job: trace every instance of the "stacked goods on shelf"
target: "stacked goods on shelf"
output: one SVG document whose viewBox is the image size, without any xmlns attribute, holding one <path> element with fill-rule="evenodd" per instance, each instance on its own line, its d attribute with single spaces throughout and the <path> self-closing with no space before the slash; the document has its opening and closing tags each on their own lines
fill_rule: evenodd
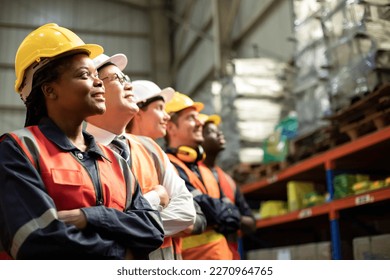
<svg viewBox="0 0 390 280">
<path fill-rule="evenodd" d="M 330 92 L 332 99 L 332 108 L 334 111 L 346 107 L 356 98 L 360 98 L 365 94 L 373 91 L 380 85 L 390 80 L 390 63 L 389 59 L 390 53 L 390 43 L 389 30 L 390 24 L 389 7 L 390 1 L 358 1 L 360 0 L 350 1 L 344 0 L 339 2 L 337 6 L 323 15 L 322 19 L 324 32 L 327 44 L 327 49 L 326 54 L 329 59 L 330 70 L 329 77 Z"/>
<path fill-rule="evenodd" d="M 289 181 L 287 184 L 287 189 L 288 209 L 290 212 L 293 211 L 308 207 L 310 207 L 321 204 L 325 202 L 325 196 L 321 195 L 316 191 L 315 184 L 311 182 L 295 181 Z"/>
<path fill-rule="evenodd" d="M 331 107 L 328 86 L 326 80 L 328 77 L 328 60 L 325 55 L 326 49 L 326 42 L 322 27 L 321 16 L 325 10 L 331 9 L 335 1 L 326 1 L 302 0 L 293 2 L 295 17 L 294 23 L 295 49 L 294 59 L 296 70 L 294 81 L 293 96 L 295 101 L 297 116 L 299 124 L 299 135 L 309 133 L 317 129 L 328 125 L 328 121 L 324 120 L 324 116 L 331 114 Z"/>
<path fill-rule="evenodd" d="M 358 237 L 353 239 L 353 247 L 354 259 L 359 260 L 390 260 L 390 234 L 381 234 L 383 235 L 372 236 Z"/>
<path fill-rule="evenodd" d="M 368 191 L 375 190 L 386 187 L 390 187 L 390 177 L 389 177 L 384 180 L 376 180 L 374 181 L 368 180 L 354 183 L 352 187 L 354 194 L 360 194 Z"/>
<path fill-rule="evenodd" d="M 231 174 L 236 181 L 244 183 L 255 173 L 253 169 L 258 167 L 262 163 L 263 157 L 262 145 L 264 141 L 274 129 L 278 122 L 291 111 L 292 107 L 288 92 L 291 87 L 291 70 L 289 64 L 270 58 L 256 58 L 252 59 L 234 59 L 228 66 L 228 76 L 221 80 L 213 82 L 218 90 L 212 90 L 216 109 L 212 112 L 220 114 L 222 119 L 221 128 L 227 141 L 226 148 L 219 158 L 220 165 Z M 256 174 L 253 179 L 257 179 Z"/>
<path fill-rule="evenodd" d="M 299 245 L 282 247 L 278 247 L 267 249 L 262 249 L 252 250 L 247 252 L 247 259 L 250 260 L 331 260 L 331 247 L 330 242 L 319 242 L 317 243 L 308 243 Z"/>
<path fill-rule="evenodd" d="M 329 118 L 341 109 L 345 109 L 358 99 L 374 91 L 390 81 L 390 31 L 389 0 L 369 0 L 365 1 L 355 0 L 327 0 L 323 1 L 309 0 L 297 0 L 292 2 L 295 14 L 294 27 L 296 45 L 294 59 L 296 70 L 294 81 L 293 93 L 299 126 L 298 137 L 301 140 L 305 138 L 318 142 L 324 142 L 309 147 L 300 141 L 294 142 L 289 157 L 294 161 L 300 160 L 349 140 L 345 133 L 351 138 L 358 134 L 355 128 L 352 130 L 347 127 L 348 131 L 339 131 L 337 122 L 330 122 Z M 375 124 L 376 129 L 382 128 L 385 121 L 381 115 L 379 120 L 367 120 Z M 323 134 L 327 137 L 315 137 Z"/>
<path fill-rule="evenodd" d="M 341 174 L 334 177 L 333 181 L 334 187 L 334 198 L 337 199 L 352 195 L 361 194 L 370 191 L 375 190 L 386 187 L 390 187 L 390 176 L 382 180 L 371 180 L 369 175 L 363 174 Z"/>
<path fill-rule="evenodd" d="M 382 129 L 390 124 L 390 84 L 387 83 L 378 89 L 344 109 L 340 110 L 329 118 L 334 125 L 338 127 L 338 131 L 342 134 L 348 136 L 348 141 L 357 139 L 359 137 L 365 134 Z"/>
<path fill-rule="evenodd" d="M 223 81 L 221 81 L 221 116 L 223 120 L 221 127 L 227 141 L 226 149 L 219 159 L 225 169 L 232 169 L 228 164 L 234 163 L 232 174 L 235 179 L 240 182 L 246 182 L 249 178 L 257 179 L 257 175 L 252 176 L 255 172 L 254 168 L 259 167 L 263 159 L 263 153 L 262 146 L 264 141 L 274 129 L 280 119 L 287 115 L 291 108 L 291 102 L 287 101 L 289 97 L 288 93 L 290 72 L 288 64 L 269 58 L 258 58 L 254 59 L 236 59 L 232 61 L 231 76 Z"/>
<path fill-rule="evenodd" d="M 333 178 L 334 192 L 334 196 L 332 196 L 336 199 L 342 198 L 354 194 L 353 188 L 354 184 L 362 182 L 367 182 L 369 179 L 369 175 L 361 174 L 339 174 L 341 175 L 337 175 Z"/>
<path fill-rule="evenodd" d="M 276 162 L 282 162 L 286 161 L 288 155 L 289 141 L 292 138 L 296 136 L 298 124 L 295 112 L 291 112 L 288 116 L 280 121 L 275 127 L 274 131 L 264 140 L 263 145 L 263 152 L 264 154 L 262 163 L 265 164 Z"/>
<path fill-rule="evenodd" d="M 288 65 L 272 59 L 266 58 L 260 58 L 256 59 L 237 59 L 233 61 L 235 72 L 233 78 L 233 82 L 235 86 L 236 96 L 233 102 L 237 119 L 237 124 L 240 140 L 240 148 L 239 157 L 241 163 L 261 164 L 263 157 L 263 153 L 261 149 L 262 144 L 268 135 L 273 131 L 275 126 L 280 120 L 287 110 L 286 99 L 287 77 Z"/>
<path fill-rule="evenodd" d="M 287 205 L 286 201 L 276 200 L 268 200 L 270 201 L 266 201 L 262 202 L 260 207 L 259 214 L 259 218 L 262 219 L 273 217 L 285 214 L 287 213 Z"/>
</svg>

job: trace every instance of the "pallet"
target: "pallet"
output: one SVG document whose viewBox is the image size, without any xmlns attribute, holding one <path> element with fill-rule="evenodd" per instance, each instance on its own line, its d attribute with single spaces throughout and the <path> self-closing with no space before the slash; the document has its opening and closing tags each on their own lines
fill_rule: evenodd
<svg viewBox="0 0 390 280">
<path fill-rule="evenodd" d="M 379 130 L 390 124 L 390 84 L 385 84 L 377 90 L 371 93 L 343 110 L 341 110 L 329 118 L 331 121 L 333 126 L 338 127 L 339 132 L 348 135 L 349 140 L 354 140 L 368 133 Z"/>
<path fill-rule="evenodd" d="M 260 165 L 254 165 L 247 163 L 240 163 L 233 169 L 232 176 L 235 181 L 240 184 L 246 183 L 257 180 L 257 176 L 255 171 L 254 170 Z"/>
<path fill-rule="evenodd" d="M 282 162 L 274 162 L 265 164 L 255 165 L 241 163 L 234 169 L 232 177 L 237 183 L 241 184 L 248 183 L 271 177 L 289 166 L 289 163 L 286 161 Z"/>
<path fill-rule="evenodd" d="M 289 152 L 288 159 L 292 162 L 297 162 L 304 159 L 308 158 L 322 152 L 326 151 L 348 141 L 348 138 L 341 134 L 332 126 L 318 128 L 318 129 L 309 133 L 304 134 L 289 141 Z"/>
<path fill-rule="evenodd" d="M 259 179 L 261 179 L 274 176 L 275 175 L 289 166 L 289 163 L 286 161 L 282 161 L 284 162 L 274 162 L 260 165 L 260 166 L 254 169 L 255 176 Z"/>
</svg>

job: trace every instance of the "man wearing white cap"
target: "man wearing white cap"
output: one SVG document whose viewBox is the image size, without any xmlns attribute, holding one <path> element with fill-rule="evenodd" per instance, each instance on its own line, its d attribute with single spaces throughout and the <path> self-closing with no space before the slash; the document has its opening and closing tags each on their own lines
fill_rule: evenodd
<svg viewBox="0 0 390 280">
<path fill-rule="evenodd" d="M 94 136 L 98 142 L 111 147 L 125 158 L 138 180 L 145 197 L 154 208 L 159 210 L 163 223 L 165 235 L 164 243 L 160 248 L 149 255 L 149 259 L 171 259 L 180 258 L 180 256 L 175 256 L 174 247 L 171 236 L 179 233 L 193 224 L 195 220 L 195 211 L 191 194 L 187 190 L 182 179 L 178 176 L 166 155 L 158 145 L 151 138 L 131 136 L 125 133 L 125 127 L 139 110 L 134 98 L 131 81 L 122 71 L 127 66 L 127 57 L 121 53 L 110 57 L 104 54 L 93 60 L 100 78 L 104 82 L 106 102 L 106 112 L 98 117 L 87 118 L 86 130 Z"/>
</svg>

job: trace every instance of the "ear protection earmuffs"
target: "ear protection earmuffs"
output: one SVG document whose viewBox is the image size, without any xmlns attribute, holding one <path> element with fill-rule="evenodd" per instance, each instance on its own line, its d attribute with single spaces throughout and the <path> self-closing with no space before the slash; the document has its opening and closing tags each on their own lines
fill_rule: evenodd
<svg viewBox="0 0 390 280">
<path fill-rule="evenodd" d="M 177 158 L 178 158 L 184 162 L 186 162 L 190 163 L 200 161 L 205 159 L 206 155 L 203 149 L 203 147 L 199 146 L 197 148 L 193 148 L 188 146 L 180 146 L 176 149 L 170 148 L 166 151 L 177 156 Z"/>
</svg>

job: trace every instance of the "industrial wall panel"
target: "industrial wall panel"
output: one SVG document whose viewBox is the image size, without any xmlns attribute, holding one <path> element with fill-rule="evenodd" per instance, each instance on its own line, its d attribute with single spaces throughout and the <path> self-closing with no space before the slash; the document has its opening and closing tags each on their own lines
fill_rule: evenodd
<svg viewBox="0 0 390 280">
<path fill-rule="evenodd" d="M 191 12 L 190 11 L 188 22 L 186 19 L 180 18 L 180 26 L 177 32 L 177 35 L 183 35 L 181 36 L 175 36 L 176 41 L 175 46 L 176 51 L 180 54 L 185 53 L 189 47 L 193 44 L 193 42 L 199 38 L 205 39 L 211 41 L 212 36 L 203 32 L 202 29 L 209 20 L 212 14 L 212 1 L 208 0 L 197 0 Z M 183 2 L 182 6 L 186 1 L 177 1 L 174 3 L 179 3 Z M 184 13 L 180 10 L 179 15 L 180 16 Z M 181 9 L 183 8 L 181 7 L 178 8 Z M 184 40 L 181 42 L 182 38 Z"/>
<path fill-rule="evenodd" d="M 125 69 L 126 73 L 130 75 L 132 72 L 137 73 L 148 73 L 151 71 L 150 67 L 151 63 L 150 59 L 150 44 L 149 40 L 141 38 L 131 38 L 119 36 L 102 36 L 94 35 L 80 34 L 84 41 L 91 43 L 95 43 L 100 45 L 104 47 L 106 55 L 112 55 L 118 53 L 122 53 L 126 55 L 128 59 L 128 63 Z"/>
<path fill-rule="evenodd" d="M 117 32 L 132 33 L 130 32 L 141 33 L 145 33 L 149 32 L 149 16 L 147 12 L 139 9 L 134 9 L 128 5 L 114 1 L 93 1 L 82 1 L 83 5 L 77 6 L 74 12 L 76 13 L 73 26 L 76 27 L 82 26 L 86 28 L 100 30 L 110 32 L 110 31 Z M 77 4 L 79 1 L 74 0 Z"/>
<path fill-rule="evenodd" d="M 13 110 L 1 110 L 0 112 L 1 116 L 0 129 L 0 136 L 4 133 L 12 131 L 24 127 L 25 119 L 25 111 Z"/>
<path fill-rule="evenodd" d="M 1 70 L 0 81 L 0 86 L 1 84 L 0 91 L 0 108 L 1 110 L 1 106 L 19 106 L 23 107 L 24 106 L 18 94 L 17 95 L 14 89 L 15 77 L 15 73 L 13 69 L 3 69 Z"/>
<path fill-rule="evenodd" d="M 287 61 L 292 57 L 294 48 L 293 42 L 290 41 L 293 35 L 291 7 L 289 1 L 284 0 L 278 2 L 277 8 L 273 9 L 271 14 L 265 14 L 261 22 L 252 32 L 247 34 L 242 40 L 237 51 L 238 57 L 243 58 L 264 57 L 268 57 L 282 61 Z M 236 22 L 241 24 L 243 29 L 252 20 L 249 16 L 250 12 L 248 10 L 247 14 L 243 12 L 239 14 L 239 18 Z M 261 11 L 263 1 L 254 1 L 259 4 L 257 9 L 251 6 L 253 10 L 252 15 L 257 13 L 254 11 Z M 249 2 L 243 0 L 241 8 L 244 8 Z"/>
<path fill-rule="evenodd" d="M 255 20 L 259 13 L 261 13 L 270 3 L 274 1 L 275 0 L 264 0 L 260 1 L 256 0 L 248 0 L 244 1 L 241 1 L 233 28 L 233 37 L 241 36 L 239 35 L 247 28 L 249 24 Z M 286 2 L 289 0 L 281 0 Z"/>
<path fill-rule="evenodd" d="M 0 69 L 2 72 L 4 68 L 11 68 L 13 71 L 13 66 L 17 49 L 27 33 L 24 30 L 12 28 L 4 28 L 0 26 L 0 65 L 3 65 Z"/>
<path fill-rule="evenodd" d="M 178 73 L 176 80 L 176 89 L 185 93 L 191 93 L 197 85 L 203 78 L 205 74 L 209 72 L 213 67 L 213 58 L 212 54 L 213 49 L 212 42 L 204 39 L 185 62 Z"/>
<path fill-rule="evenodd" d="M 135 9 L 128 5 L 114 1 L 92 0 L 82 0 L 84 1 L 72 0 L 65 1 L 59 0 L 4 0 L 0 12 L 1 23 L 18 24 L 37 26 L 50 22 L 54 22 L 70 28 L 89 29 L 93 30 L 112 31 L 135 32 L 147 32 L 149 28 L 148 25 L 148 16 L 147 12 L 139 9 Z"/>
</svg>

